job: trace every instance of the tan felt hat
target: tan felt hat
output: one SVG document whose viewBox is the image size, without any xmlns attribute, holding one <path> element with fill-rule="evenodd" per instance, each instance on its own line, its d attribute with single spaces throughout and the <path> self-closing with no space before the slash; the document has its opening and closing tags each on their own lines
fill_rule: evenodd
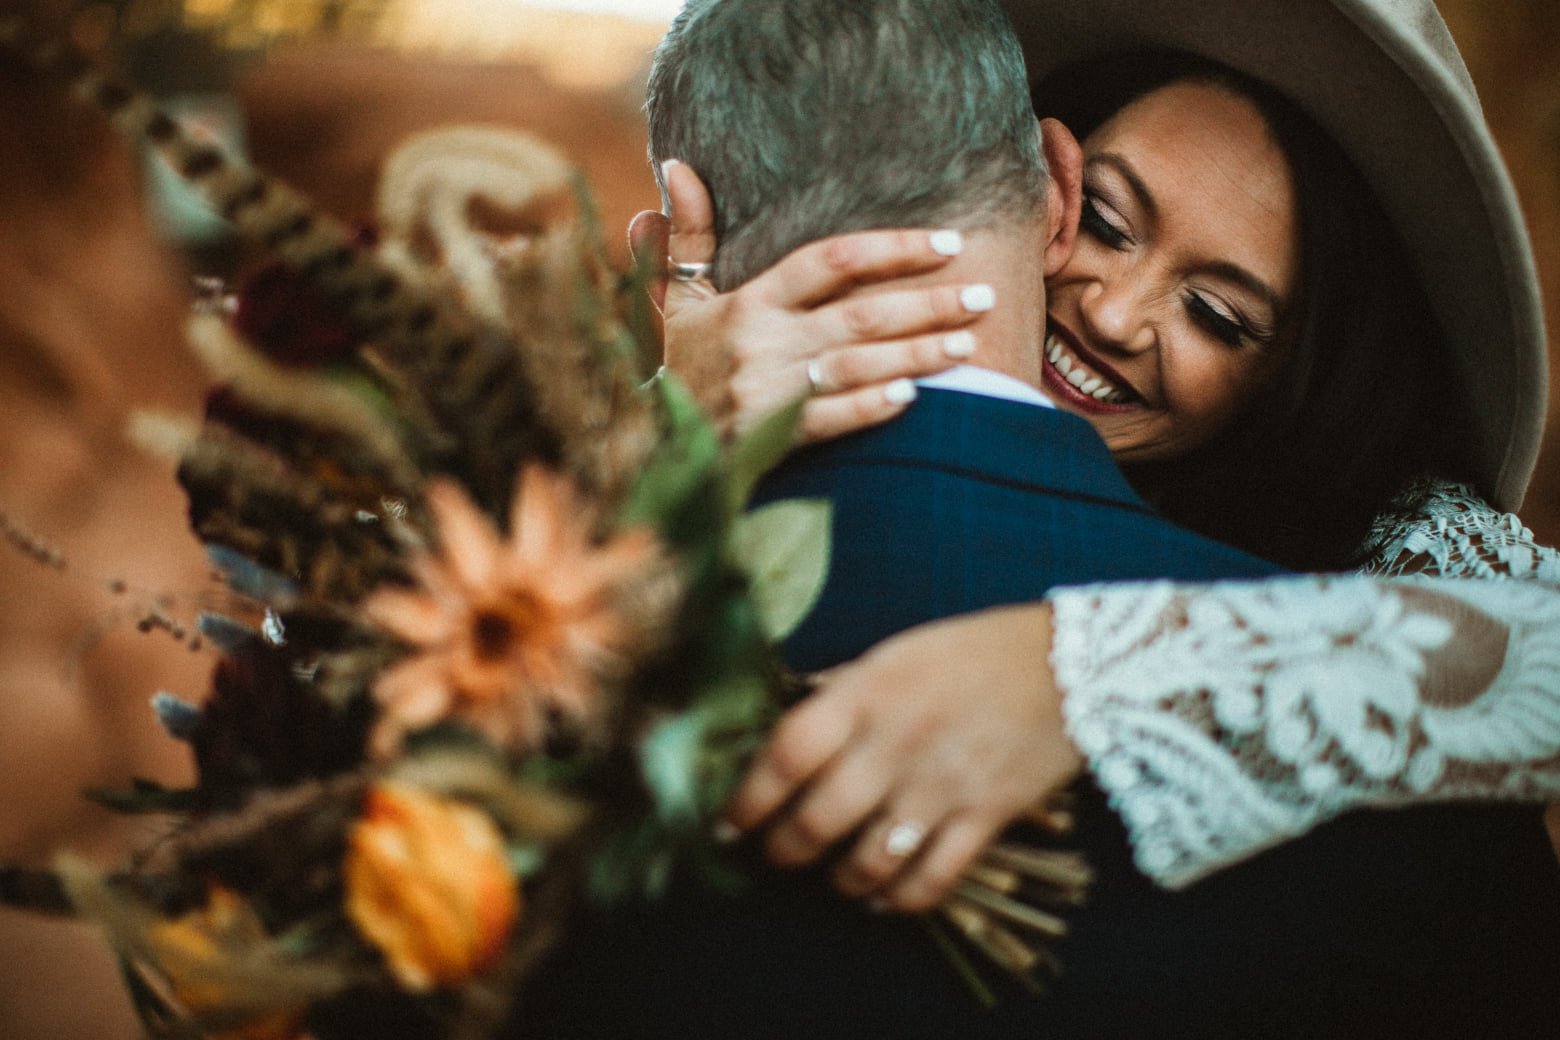
<svg viewBox="0 0 1560 1040">
<path fill-rule="evenodd" d="M 1175 49 L 1213 59 L 1268 83 L 1295 101 L 1338 141 L 1370 182 L 1407 246 L 1453 349 L 1477 419 L 1474 432 L 1481 489 L 1505 510 L 1519 507 L 1536 463 L 1546 410 L 1547 358 L 1539 285 L 1527 233 L 1511 183 L 1481 111 L 1474 87 L 1444 23 L 1431 0 L 1004 0 L 1026 52 L 1032 81 L 1075 62 L 1131 50 Z"/>
</svg>

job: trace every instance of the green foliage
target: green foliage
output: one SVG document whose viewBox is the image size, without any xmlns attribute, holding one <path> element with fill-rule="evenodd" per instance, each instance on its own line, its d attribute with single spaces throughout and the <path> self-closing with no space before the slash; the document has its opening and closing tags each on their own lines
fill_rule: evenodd
<svg viewBox="0 0 1560 1040">
<path fill-rule="evenodd" d="M 629 497 L 619 519 L 624 526 L 647 524 L 658 529 L 675 549 L 717 541 L 723 517 L 705 507 L 721 470 L 722 452 L 718 436 L 691 394 L 676 377 L 668 374 L 655 381 L 649 392 L 654 393 L 663 416 L 664 436 Z"/>
<path fill-rule="evenodd" d="M 639 751 L 642 771 L 660 820 L 670 827 L 702 826 L 720 810 L 773 715 L 769 692 L 758 676 L 750 676 L 713 688 L 690 709 L 659 721 L 641 742 Z"/>
<path fill-rule="evenodd" d="M 730 452 L 727 477 L 728 511 L 734 517 L 745 507 L 759 479 L 777 464 L 792 448 L 805 401 L 799 400 L 772 413 L 748 434 L 736 442 Z"/>
<path fill-rule="evenodd" d="M 696 823 L 699 817 L 699 764 L 704 736 L 704 720 L 696 709 L 666 719 L 657 724 L 642 741 L 639 751 L 645 781 L 651 792 L 658 817 L 668 825 Z"/>
<path fill-rule="evenodd" d="M 771 503 L 738 519 L 732 538 L 732 557 L 749 576 L 753 601 L 767 637 L 774 641 L 784 640 L 807 615 L 823 590 L 829 565 L 832 506 L 827 500 L 796 500 Z"/>
</svg>

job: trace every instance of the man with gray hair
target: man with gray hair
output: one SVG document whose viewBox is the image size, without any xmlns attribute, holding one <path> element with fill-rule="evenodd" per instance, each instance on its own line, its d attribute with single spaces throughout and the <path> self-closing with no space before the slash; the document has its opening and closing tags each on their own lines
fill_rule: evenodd
<svg viewBox="0 0 1560 1040">
<path fill-rule="evenodd" d="M 1076 231 L 1082 161 L 1075 140 L 1057 123 L 1043 136 L 1030 102 L 1022 52 L 1001 5 L 993 0 L 859 0 L 853 3 L 693 0 L 683 7 L 657 51 L 647 93 L 650 153 L 666 199 L 669 159 L 690 166 L 704 178 L 714 205 L 714 233 L 719 246 L 707 283 L 722 292 L 746 281 L 801 245 L 853 230 L 933 226 L 947 229 L 932 247 L 961 254 L 939 274 L 967 283 L 945 297 L 946 306 L 970 316 L 970 328 L 949 340 L 949 355 L 1029 384 L 1007 390 L 1038 403 L 1046 266 L 1066 260 Z M 635 244 L 652 249 L 661 244 L 638 222 Z M 667 358 L 674 369 L 718 360 L 707 357 Z"/>
<path fill-rule="evenodd" d="M 935 0 L 856 0 L 850 3 L 690 1 L 678 15 L 656 53 L 647 93 L 650 154 L 659 177 L 662 161 L 677 158 L 701 173 L 714 198 L 718 250 L 712 281 L 722 292 L 749 279 L 804 243 L 852 230 L 903 227 L 996 228 L 1034 214 L 1045 201 L 1047 172 L 1021 50 L 999 3 Z"/>
</svg>

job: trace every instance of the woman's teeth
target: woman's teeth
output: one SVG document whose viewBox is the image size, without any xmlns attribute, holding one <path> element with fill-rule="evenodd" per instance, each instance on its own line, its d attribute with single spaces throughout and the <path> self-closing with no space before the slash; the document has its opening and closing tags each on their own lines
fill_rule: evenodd
<svg viewBox="0 0 1560 1040">
<path fill-rule="evenodd" d="M 1101 377 L 1093 373 L 1065 349 L 1055 335 L 1048 335 L 1045 342 L 1046 355 L 1051 364 L 1060 372 L 1064 379 L 1081 393 L 1107 404 L 1120 404 L 1129 401 L 1129 395 L 1117 389 Z"/>
</svg>

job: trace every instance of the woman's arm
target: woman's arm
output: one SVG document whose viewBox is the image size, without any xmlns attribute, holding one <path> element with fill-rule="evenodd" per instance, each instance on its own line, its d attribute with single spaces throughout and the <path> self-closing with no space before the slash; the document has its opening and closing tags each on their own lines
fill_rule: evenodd
<svg viewBox="0 0 1560 1040">
<path fill-rule="evenodd" d="M 1050 597 L 1056 617 L 1051 659 L 1070 733 L 1130 829 L 1139 867 L 1165 885 L 1179 886 L 1302 833 L 1348 808 L 1464 798 L 1544 801 L 1560 797 L 1560 552 L 1537 545 L 1514 517 L 1498 514 L 1461 488 L 1428 488 L 1418 514 L 1379 527 L 1373 574 L 1195 586 L 1154 583 L 1059 590 Z"/>
<path fill-rule="evenodd" d="M 785 719 L 733 802 L 728 818 L 740 832 L 765 827 L 768 851 L 782 864 L 811 863 L 842 839 L 859 834 L 835 876 L 848 895 L 874 894 L 896 909 L 918 910 L 938 902 L 988 837 L 1088 766 L 1126 823 L 1141 870 L 1174 888 L 1298 836 L 1348 808 L 1464 798 L 1542 801 L 1560 798 L 1560 555 L 1536 544 L 1518 523 L 1453 488 L 1435 488 L 1416 516 L 1381 526 L 1377 566 L 1397 576 L 1337 575 L 1191 585 L 1157 581 L 1054 590 L 1046 604 L 1005 608 L 913 628 L 825 676 L 816 693 Z M 904 820 L 926 824 L 928 839 L 918 856 L 885 856 L 886 831 Z"/>
</svg>

